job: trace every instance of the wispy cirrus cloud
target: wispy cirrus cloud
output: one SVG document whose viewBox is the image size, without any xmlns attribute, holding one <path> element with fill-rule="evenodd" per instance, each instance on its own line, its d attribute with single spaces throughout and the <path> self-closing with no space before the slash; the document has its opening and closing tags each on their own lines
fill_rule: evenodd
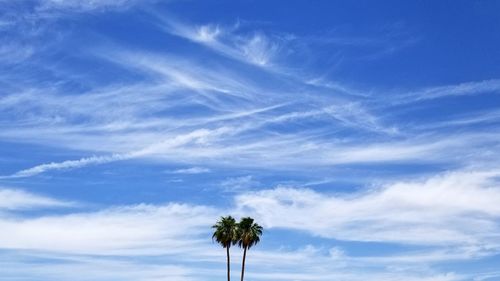
<svg viewBox="0 0 500 281">
<path fill-rule="evenodd" d="M 261 32 L 256 32 L 248 34 L 237 33 L 239 26 L 238 22 L 232 26 L 223 26 L 216 24 L 211 24 L 197 25 L 189 24 L 167 17 L 156 14 L 157 19 L 159 20 L 163 29 L 169 33 L 200 44 L 224 56 L 246 63 L 266 68 L 272 67 L 273 63 L 273 58 L 278 52 L 283 40 L 275 40 L 270 38 Z"/>
<path fill-rule="evenodd" d="M 39 165 L 23 170 L 21 170 L 11 175 L 7 176 L 0 176 L 0 179 L 15 178 L 21 178 L 35 176 L 44 173 L 48 171 L 80 168 L 85 166 L 102 164 L 131 158 L 131 155 L 120 155 L 117 154 L 109 156 L 94 156 L 80 159 L 76 160 L 68 160 L 61 162 L 55 162 L 44 164 Z"/>
<path fill-rule="evenodd" d="M 260 185 L 260 184 L 253 176 L 249 175 L 245 176 L 229 178 L 228 178 L 224 180 L 218 184 L 221 188 L 222 187 L 225 192 L 239 192 L 246 191 L 253 187 Z"/>
<path fill-rule="evenodd" d="M 491 80 L 476 81 L 460 83 L 454 85 L 450 85 L 431 87 L 408 93 L 401 95 L 395 100 L 399 103 L 407 103 L 416 102 L 435 99 L 447 97 L 460 96 L 483 94 L 487 93 L 491 93 L 498 94 L 500 91 L 500 79 L 489 79 Z"/>
<path fill-rule="evenodd" d="M 335 143 L 323 140 L 318 141 L 312 140 L 309 135 L 267 136 L 256 139 L 251 138 L 245 140 L 245 136 L 238 135 L 241 128 L 224 126 L 212 129 L 198 129 L 181 134 L 161 135 L 157 137 L 166 140 L 154 142 L 147 146 L 137 145 L 137 149 L 107 156 L 96 156 L 39 165 L 2 177 L 7 178 L 29 177 L 53 170 L 68 169 L 132 159 L 155 159 L 170 162 L 196 164 L 204 163 L 213 166 L 237 165 L 241 167 L 256 168 L 266 167 L 271 169 L 292 170 L 300 169 L 305 166 L 310 167 L 324 167 L 338 165 L 356 164 L 416 162 L 427 163 L 445 163 L 453 161 L 464 166 L 484 156 L 480 153 L 458 154 L 467 146 L 471 152 L 476 146 L 479 151 L 483 145 L 495 143 L 497 134 L 467 135 L 457 135 L 457 138 L 445 139 L 429 136 L 425 139 L 408 141 L 391 141 L 376 143 L 352 143 L 346 144 L 339 141 Z M 115 151 L 120 147 L 114 146 Z"/>
<path fill-rule="evenodd" d="M 215 73 L 202 64 L 196 64 L 188 60 L 148 53 L 113 52 L 105 59 L 130 71 L 138 71 L 149 79 L 145 82 L 128 85 L 109 86 L 69 96 L 63 95 L 56 89 L 25 88 L 22 92 L 8 95 L 0 99 L 0 108 L 4 109 L 6 120 L 13 120 L 3 124 L 2 136 L 6 139 L 21 139 L 48 144 L 55 142 L 69 147 L 106 155 L 44 164 L 18 172 L 9 177 L 25 177 L 53 170 L 83 167 L 89 165 L 141 157 L 155 153 L 171 158 L 172 151 L 164 150 L 168 139 L 178 139 L 201 132 L 206 132 L 204 139 L 210 139 L 210 142 L 198 140 L 189 144 L 191 151 L 181 158 L 193 163 L 210 155 L 218 157 L 240 152 L 246 154 L 243 150 L 247 148 L 267 150 L 266 144 L 281 143 L 279 137 L 270 135 L 250 136 L 257 130 L 278 124 L 311 120 L 335 120 L 338 125 L 344 127 L 356 127 L 378 132 L 390 132 L 359 103 L 343 103 L 334 98 L 330 101 L 310 96 L 312 106 L 304 110 L 299 110 L 300 104 L 293 101 L 293 93 L 287 93 L 280 89 L 259 86 L 255 82 L 232 71 L 224 71 Z M 177 116 L 168 112 L 174 112 L 180 107 L 189 107 L 199 110 L 199 114 L 192 116 Z M 300 134 L 286 133 L 286 140 L 300 142 L 308 138 Z M 273 157 L 272 151 L 261 151 Z"/>
<path fill-rule="evenodd" d="M 180 169 L 169 171 L 168 172 L 176 174 L 199 174 L 208 173 L 212 171 L 208 168 L 202 167 L 192 167 L 188 168 Z"/>
<path fill-rule="evenodd" d="M 223 145 L 228 141 L 234 140 L 230 136 L 227 140 L 224 136 L 232 135 L 233 128 L 223 127 L 213 130 L 198 130 L 182 135 L 176 135 L 164 141 L 158 142 L 134 151 L 115 154 L 108 156 L 95 156 L 72 160 L 42 164 L 19 171 L 11 175 L 3 175 L 3 179 L 28 177 L 55 170 L 71 169 L 131 159 L 162 159 L 166 161 L 173 161 L 196 164 L 203 162 L 218 166 L 237 165 L 244 167 L 273 167 L 281 169 L 297 169 L 304 166 L 325 166 L 358 163 L 364 163 L 412 161 L 435 162 L 443 161 L 442 154 L 435 154 L 443 147 L 456 146 L 457 151 L 465 143 L 444 141 L 440 143 L 385 143 L 370 145 L 359 145 L 349 146 L 307 141 L 301 138 L 292 137 L 287 140 L 273 137 L 230 147 Z M 302 155 L 302 159 L 298 161 L 292 161 L 298 155 Z M 238 156 L 229 163 L 226 159 Z M 286 147 L 297 147 L 292 150 Z M 251 156 L 248 152 L 253 152 Z"/>
<path fill-rule="evenodd" d="M 90 90 L 64 95 L 64 89 L 53 88 L 39 88 L 35 85 L 13 89 L 20 90 L 0 98 L 0 107 L 5 118 L 0 135 L 7 140 L 20 140 L 47 145 L 57 144 L 67 148 L 82 150 L 97 156 L 37 165 L 6 177 L 10 178 L 31 176 L 50 171 L 76 168 L 129 159 L 147 159 L 152 157 L 184 164 L 197 165 L 205 161 L 210 165 L 224 165 L 229 161 L 246 167 L 250 163 L 265 163 L 266 167 L 295 168 L 307 165 L 319 166 L 390 162 L 453 162 L 463 166 L 477 154 L 457 159 L 457 152 L 467 144 L 479 148 L 487 144 L 494 144 L 491 136 L 483 139 L 468 133 L 455 135 L 452 139 L 437 132 L 421 134 L 405 131 L 382 118 L 379 107 L 372 107 L 373 98 L 368 103 L 364 95 L 335 95 L 336 92 L 353 91 L 323 86 L 309 80 L 290 80 L 276 88 L 269 80 L 283 81 L 284 77 L 278 72 L 263 80 L 258 76 L 243 75 L 237 70 L 221 64 L 215 72 L 210 65 L 193 58 L 184 58 L 170 54 L 100 48 L 95 57 L 132 73 L 141 75 L 143 80 L 127 84 L 100 86 Z M 226 30 L 216 25 L 209 25 L 199 29 L 184 27 L 201 38 L 192 40 L 211 42 L 219 40 Z M 451 95 L 473 91 L 472 86 L 456 85 L 430 91 Z M 205 135 L 179 145 L 168 145 L 169 140 L 183 138 L 200 132 Z M 376 137 L 371 141 L 360 141 L 354 136 L 359 133 Z M 190 116 L 177 115 L 178 111 L 187 107 L 197 113 Z M 477 83 L 482 90 L 495 88 L 493 81 Z M 315 130 L 303 131 L 296 130 L 305 124 L 314 126 Z"/>
<path fill-rule="evenodd" d="M 36 8 L 39 13 L 59 11 L 72 12 L 74 13 L 79 12 L 91 12 L 111 10 L 116 10 L 125 9 L 138 4 L 142 1 L 132 0 L 114 0 L 116 1 L 104 0 L 97 1 L 89 0 L 37 0 L 36 3 L 38 4 Z"/>
<path fill-rule="evenodd" d="M 35 49 L 31 46 L 21 45 L 19 45 L 15 43 L 11 43 L 9 44 L 3 44 L 0 48 L 0 58 L 2 59 L 2 63 L 8 64 L 11 63 L 19 63 L 29 58 L 33 55 Z"/>
</svg>

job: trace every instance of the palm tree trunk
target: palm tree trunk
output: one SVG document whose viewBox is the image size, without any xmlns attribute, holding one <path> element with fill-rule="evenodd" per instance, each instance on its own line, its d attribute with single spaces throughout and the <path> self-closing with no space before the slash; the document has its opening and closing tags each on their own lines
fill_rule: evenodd
<svg viewBox="0 0 500 281">
<path fill-rule="evenodd" d="M 226 247 L 227 257 L 227 280 L 230 281 L 230 260 L 229 247 L 230 246 Z"/>
<path fill-rule="evenodd" d="M 242 264 L 241 277 L 241 281 L 245 280 L 244 279 L 244 277 L 245 263 L 246 257 L 247 247 L 244 247 L 244 251 Z"/>
</svg>

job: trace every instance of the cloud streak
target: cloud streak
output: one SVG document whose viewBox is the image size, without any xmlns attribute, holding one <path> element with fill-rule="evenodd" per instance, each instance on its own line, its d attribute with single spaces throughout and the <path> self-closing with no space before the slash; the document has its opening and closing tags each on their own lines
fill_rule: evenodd
<svg viewBox="0 0 500 281">
<path fill-rule="evenodd" d="M 261 32 L 255 32 L 252 34 L 239 34 L 235 32 L 239 29 L 239 24 L 224 28 L 220 25 L 210 24 L 200 25 L 196 26 L 187 24 L 180 21 L 153 13 L 160 22 L 161 27 L 166 32 L 200 44 L 212 50 L 217 53 L 232 59 L 252 65 L 268 69 L 272 69 L 273 65 L 272 60 L 280 48 L 280 42 L 271 39 Z"/>
<path fill-rule="evenodd" d="M 500 91 L 500 79 L 491 79 L 489 80 L 466 82 L 453 85 L 439 86 L 435 87 L 431 87 L 416 91 L 405 94 L 397 98 L 397 101 L 401 103 L 415 102 L 419 102 L 429 100 L 448 97 L 461 96 L 484 94 L 491 94 L 489 93 L 498 94 Z"/>
<path fill-rule="evenodd" d="M 53 198 L 39 195 L 28 192 L 22 190 L 9 188 L 0 188 L 0 211 L 14 211 L 35 209 L 48 208 L 75 207 L 76 203 L 72 202 L 58 200 Z"/>
<path fill-rule="evenodd" d="M 45 164 L 38 165 L 24 170 L 19 171 L 11 175 L 7 176 L 0 176 L 0 179 L 19 178 L 29 177 L 38 175 L 49 171 L 58 170 L 62 170 L 80 168 L 91 165 L 95 165 L 109 163 L 111 162 L 129 159 L 133 156 L 129 155 L 120 155 L 117 154 L 109 156 L 94 156 L 80 159 L 76 160 L 68 160 L 61 162 L 53 162 Z"/>
</svg>

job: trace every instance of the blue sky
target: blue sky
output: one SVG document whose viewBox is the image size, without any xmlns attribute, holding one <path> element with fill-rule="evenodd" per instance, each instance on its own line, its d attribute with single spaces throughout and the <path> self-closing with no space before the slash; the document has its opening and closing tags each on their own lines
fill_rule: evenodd
<svg viewBox="0 0 500 281">
<path fill-rule="evenodd" d="M 411 281 L 500 280 L 500 130 L 500 16 L 500 2 L 488 1 L 266 1 L 0 0 L 0 230 L 0 280 L 121 281 L 208 281 L 225 279 L 225 252 L 211 241 L 211 225 L 222 215 L 253 216 L 265 229 L 261 244 L 249 251 L 246 280 L 347 281 Z M 233 278 L 238 278 L 241 250 L 233 249 Z"/>
</svg>

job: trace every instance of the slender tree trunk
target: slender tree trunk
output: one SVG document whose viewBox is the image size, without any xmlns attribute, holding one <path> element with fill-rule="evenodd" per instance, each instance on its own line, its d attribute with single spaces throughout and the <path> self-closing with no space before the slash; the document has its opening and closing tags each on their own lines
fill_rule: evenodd
<svg viewBox="0 0 500 281">
<path fill-rule="evenodd" d="M 244 279 L 244 277 L 245 263 L 246 257 L 247 247 L 244 247 L 244 251 L 242 264 L 241 277 L 241 281 L 245 280 Z"/>
<path fill-rule="evenodd" d="M 226 247 L 227 257 L 227 280 L 230 281 L 230 259 L 229 248 L 231 247 L 227 246 L 229 247 Z"/>
</svg>

